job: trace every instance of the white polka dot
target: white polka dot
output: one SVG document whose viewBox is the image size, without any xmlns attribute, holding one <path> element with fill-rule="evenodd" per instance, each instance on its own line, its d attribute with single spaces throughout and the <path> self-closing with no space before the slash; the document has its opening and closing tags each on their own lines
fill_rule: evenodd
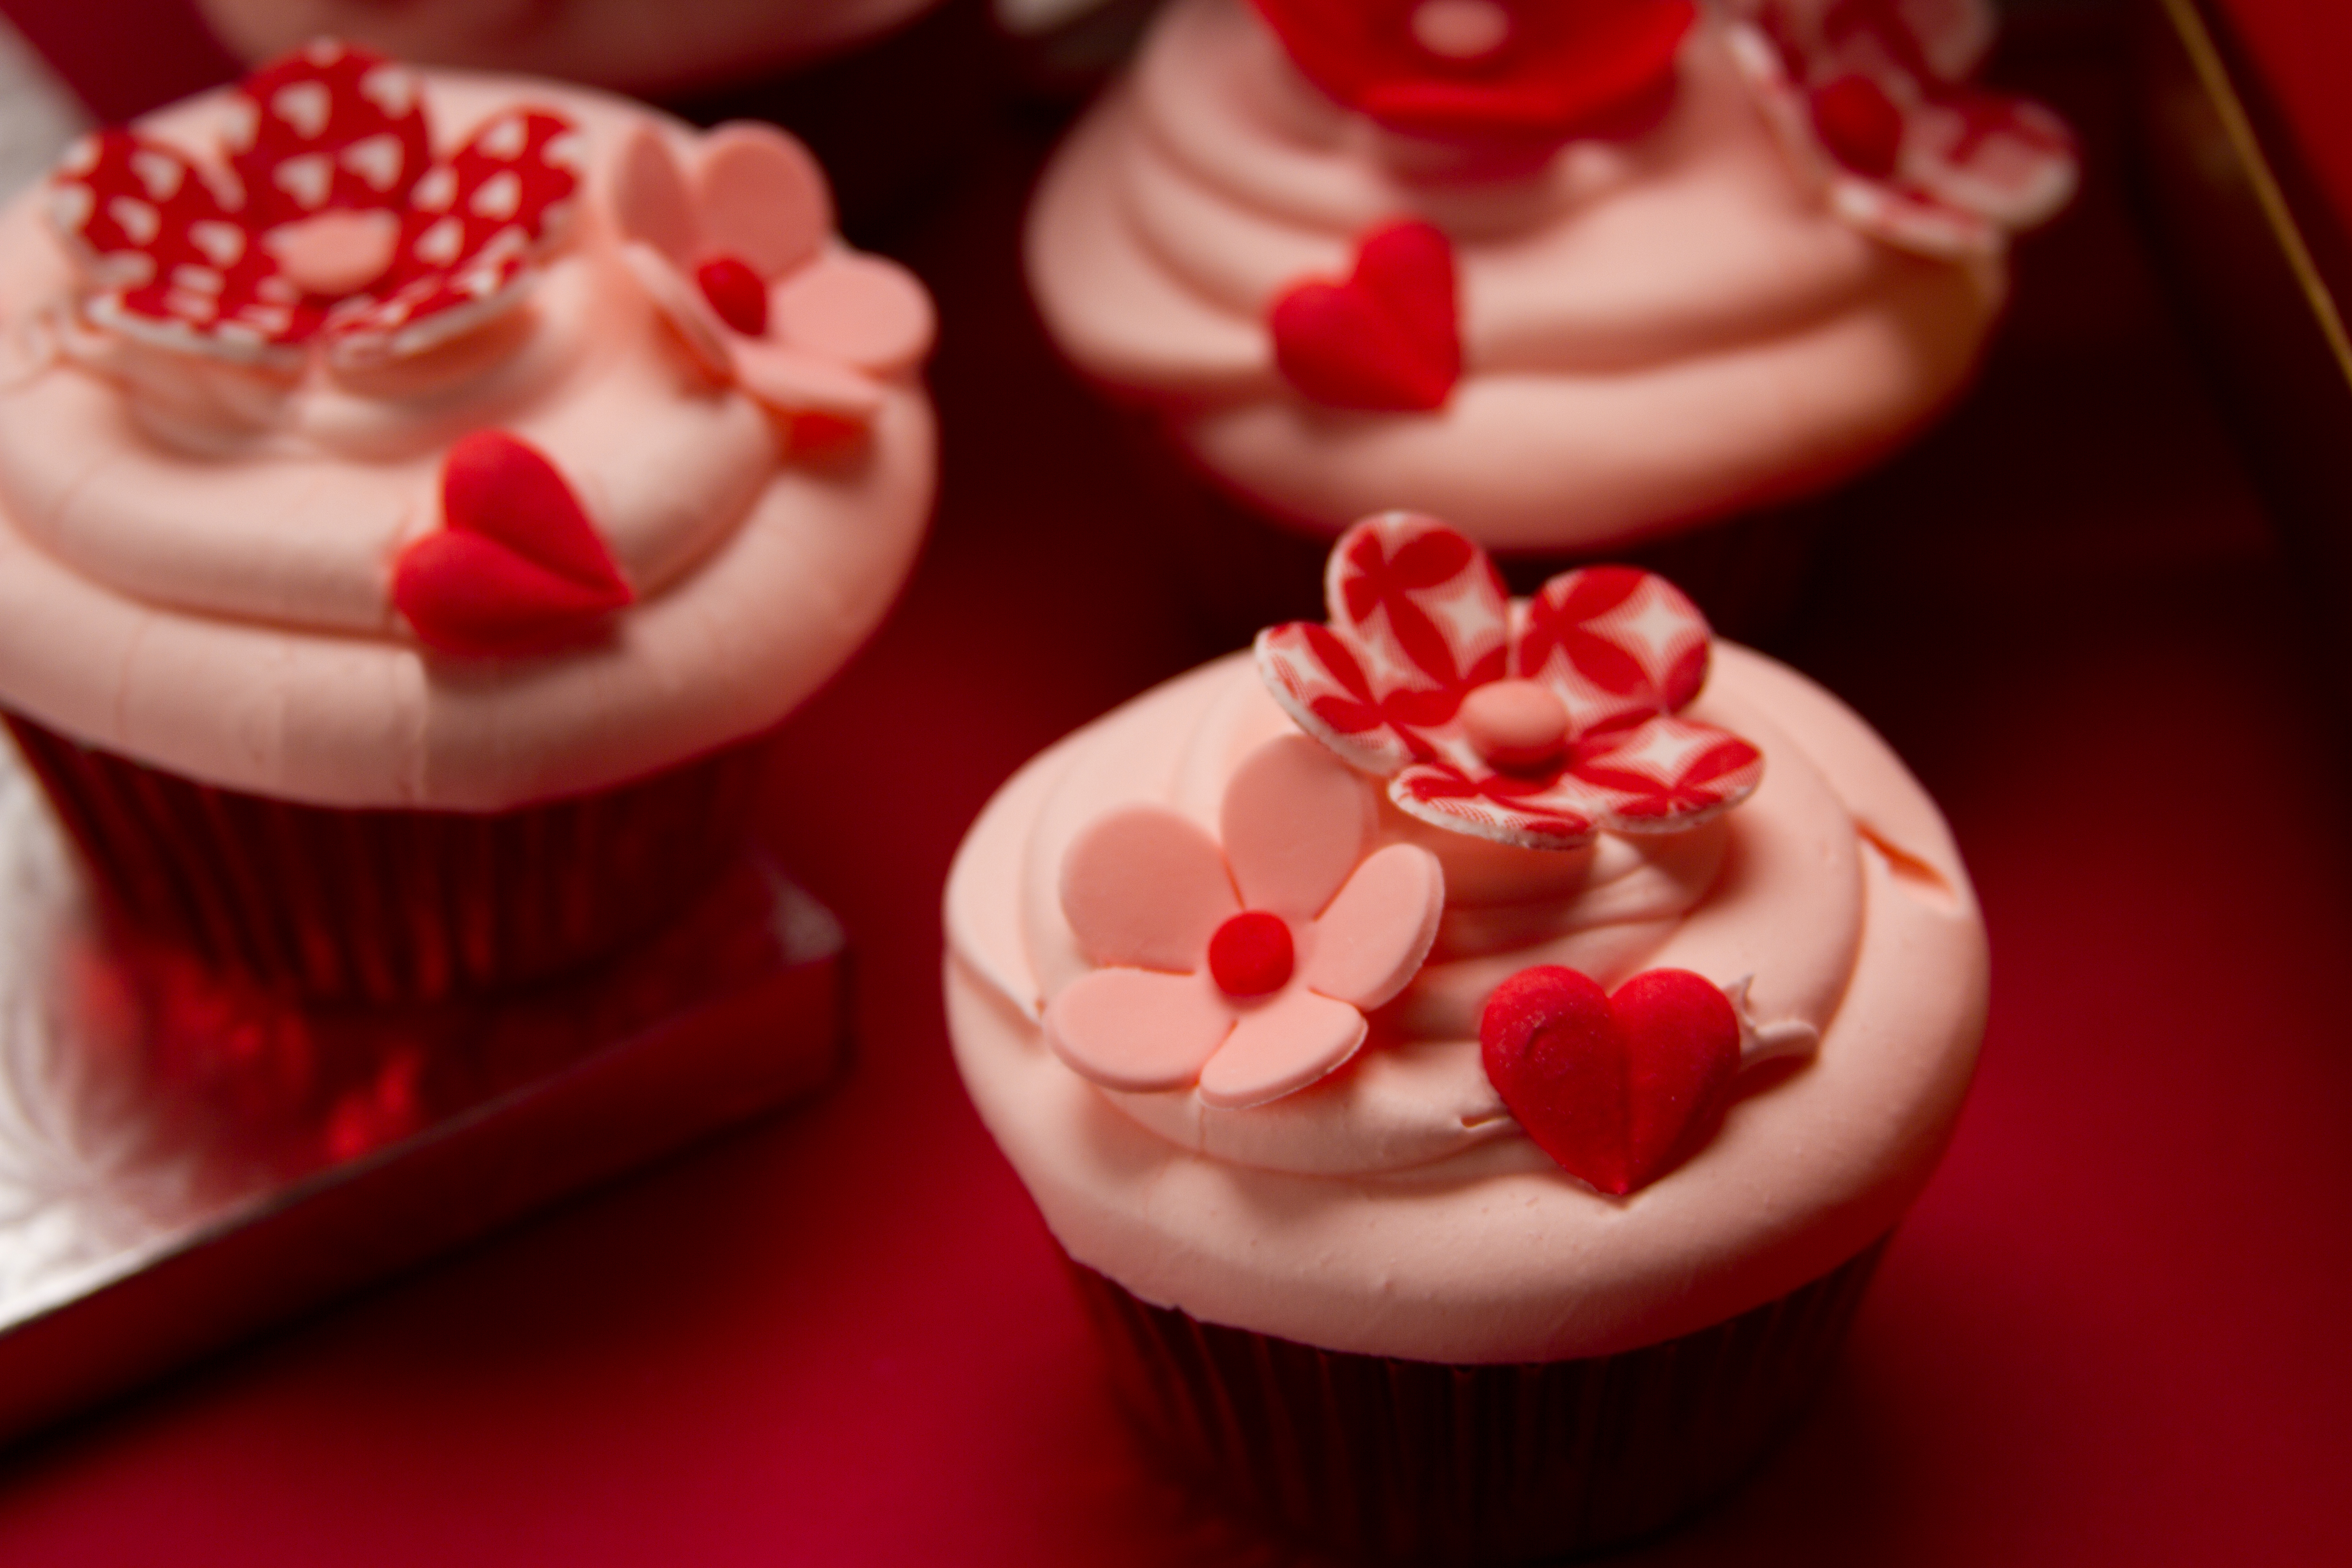
<svg viewBox="0 0 2352 1568">
<path fill-rule="evenodd" d="M 415 242 L 413 251 L 418 259 L 432 267 L 445 267 L 456 259 L 463 247 L 464 226 L 456 217 L 444 217 L 425 230 Z"/>
<path fill-rule="evenodd" d="M 269 106 L 273 113 L 290 126 L 304 140 L 315 140 L 325 129 L 331 114 L 332 100 L 327 86 L 318 81 L 298 81 L 282 88 L 272 96 Z"/>
</svg>

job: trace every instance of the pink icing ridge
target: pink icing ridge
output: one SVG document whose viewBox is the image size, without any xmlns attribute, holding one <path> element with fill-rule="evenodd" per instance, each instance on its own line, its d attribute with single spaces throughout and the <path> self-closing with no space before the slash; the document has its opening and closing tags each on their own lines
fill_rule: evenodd
<svg viewBox="0 0 2352 1568">
<path fill-rule="evenodd" d="M 1539 943 L 1493 933 L 1441 952 L 1387 1015 L 1389 1030 L 1331 1081 L 1266 1107 L 1219 1116 L 1178 1095 L 1108 1095 L 1071 1074 L 1042 1047 L 1035 1009 L 1080 966 L 1038 885 L 1069 837 L 1107 802 L 1151 799 L 1200 816 L 1209 785 L 1244 743 L 1283 723 L 1243 660 L 1224 659 L 1148 694 L 1034 761 L 992 800 L 960 852 L 947 894 L 949 1016 L 958 1062 L 980 1111 L 1071 1254 L 1144 1297 L 1202 1318 L 1342 1350 L 1455 1362 L 1552 1359 L 1625 1349 L 1720 1321 L 1827 1271 L 1891 1227 L 1928 1176 L 1958 1110 L 1982 1026 L 1986 975 L 1982 930 L 1958 856 L 1931 803 L 1867 727 L 1819 689 L 1761 656 L 1719 643 L 1714 679 L 1699 708 L 1759 739 L 1771 762 L 1755 799 L 1685 846 L 1603 839 L 1591 859 L 1479 846 L 1471 893 L 1486 908 L 1589 901 L 1585 928 Z M 1822 1026 L 1817 1059 L 1735 1103 L 1721 1131 L 1684 1166 L 1627 1200 L 1606 1199 L 1565 1176 L 1511 1124 L 1478 1065 L 1474 1010 L 1496 980 L 1537 962 L 1568 962 L 1611 984 L 1641 967 L 1687 966 L 1723 984 L 1753 973 L 1756 1016 Z M 1927 872 L 1902 869 L 1856 831 L 1857 821 Z M 1592 884 L 1580 901 L 1559 897 L 1580 876 Z"/>
<path fill-rule="evenodd" d="M 711 386 L 636 286 L 601 200 L 613 147 L 649 119 L 685 146 L 690 132 L 645 110 L 572 88 L 441 73 L 426 79 L 438 129 L 460 136 L 494 107 L 520 100 L 555 105 L 579 123 L 588 142 L 591 198 L 532 299 L 511 318 L 446 350 L 340 382 L 314 372 L 291 389 L 244 370 L 133 349 L 105 376 L 58 347 L 71 334 L 83 353 L 111 351 L 57 317 L 72 277 L 28 198 L 0 221 L 0 699 L 68 734 L 211 783 L 324 805 L 493 809 L 614 784 L 767 728 L 832 672 L 882 615 L 918 549 L 934 487 L 935 427 L 915 370 L 885 378 L 869 437 L 858 450 L 808 458 L 789 454 L 771 417 L 747 396 Z M 604 643 L 554 659 L 471 667 L 427 656 L 394 620 L 388 567 L 400 544 L 437 525 L 438 463 L 457 435 L 495 425 L 549 454 L 571 481 L 640 599 Z M 201 99 L 160 116 L 150 130 L 196 137 L 216 107 Z"/>
<path fill-rule="evenodd" d="M 1280 517 L 1330 533 L 1371 510 L 1401 506 L 1443 514 L 1490 546 L 1556 548 L 1647 532 L 1828 483 L 1878 456 L 1934 413 L 1967 378 L 2005 290 L 1997 263 L 1934 263 L 1890 250 L 1845 226 L 1787 163 L 1711 20 L 1693 29 L 1677 107 L 1658 131 L 1624 147 L 1578 142 L 1525 182 L 1470 188 L 1409 180 L 1385 153 L 1396 144 L 1305 89 L 1240 0 L 1178 0 L 1155 30 L 1134 76 L 1084 122 L 1049 169 L 1028 222 L 1029 277 L 1050 330 L 1076 364 L 1115 392 L 1148 404 L 1212 474 Z M 1379 223 L 1412 213 L 1438 221 L 1456 240 L 1468 372 L 1445 411 L 1423 416 L 1352 414 L 1305 405 L 1277 380 L 1263 316 L 1274 294 L 1306 275 L 1344 276 L 1355 239 Z"/>
</svg>

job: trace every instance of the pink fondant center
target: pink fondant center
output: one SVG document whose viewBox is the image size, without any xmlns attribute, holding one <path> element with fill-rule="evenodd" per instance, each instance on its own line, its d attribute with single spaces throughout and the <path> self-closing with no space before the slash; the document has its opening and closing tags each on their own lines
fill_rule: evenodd
<svg viewBox="0 0 2352 1568">
<path fill-rule="evenodd" d="M 1470 741 L 1480 755 L 1499 769 L 1521 769 L 1542 766 L 1557 759 L 1566 746 L 1569 713 L 1563 700 L 1549 688 L 1531 679 L 1506 679 L 1479 686 L 1465 696 L 1458 717 Z"/>
<path fill-rule="evenodd" d="M 1291 978 L 1295 965 L 1295 948 L 1289 928 L 1278 914 L 1254 909 L 1228 918 L 1213 935 L 1209 949 L 1210 970 L 1219 988 L 1230 996 L 1244 997 L 1262 996 L 1281 989 Z"/>
<path fill-rule="evenodd" d="M 728 325 L 747 336 L 759 337 L 767 330 L 769 304 L 767 284 L 747 262 L 734 256 L 723 256 L 703 262 L 697 271 L 697 280 L 712 308 Z"/>
<path fill-rule="evenodd" d="M 1493 0 L 1424 0 L 1411 15 L 1410 25 L 1415 41 L 1429 52 L 1449 61 L 1466 62 L 1480 59 L 1493 53 L 1506 42 L 1512 27 L 1509 15 Z"/>
<path fill-rule="evenodd" d="M 338 298 L 355 293 L 384 273 L 391 264 L 400 231 L 399 218 L 390 211 L 337 209 L 278 226 L 268 234 L 266 243 L 285 277 L 307 293 Z"/>
</svg>

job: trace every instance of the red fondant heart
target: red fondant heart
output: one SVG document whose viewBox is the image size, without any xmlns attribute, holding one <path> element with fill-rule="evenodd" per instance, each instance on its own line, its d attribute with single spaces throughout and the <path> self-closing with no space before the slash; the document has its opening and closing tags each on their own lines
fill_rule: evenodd
<svg viewBox="0 0 2352 1568">
<path fill-rule="evenodd" d="M 483 429 L 454 443 L 443 469 L 444 530 L 412 542 L 397 558 L 394 602 L 427 646 L 449 653 L 481 656 L 540 653 L 583 639 L 635 596 L 565 479 L 542 454 L 508 432 Z"/>
<path fill-rule="evenodd" d="M 1277 369 L 1303 395 L 1329 406 L 1376 411 L 1426 411 L 1443 407 L 1461 374 L 1462 359 L 1455 309 L 1455 269 L 1451 246 L 1444 233 L 1427 223 L 1408 220 L 1380 228 L 1360 241 L 1352 274 L 1343 284 L 1317 279 L 1295 285 L 1275 302 L 1269 321 Z"/>
<path fill-rule="evenodd" d="M 1604 1193 L 1620 1195 L 1649 1184 L 1671 1166 L 1688 1131 L 1738 1071 L 1740 1038 L 1738 1018 L 1723 991 L 1699 975 L 1678 970 L 1647 971 L 1625 982 L 1612 996 L 1579 971 L 1540 965 L 1517 973 L 1496 988 L 1482 1014 L 1480 1031 L 1485 1070 L 1514 1116 L 1534 1142 L 1568 1171 Z"/>
</svg>

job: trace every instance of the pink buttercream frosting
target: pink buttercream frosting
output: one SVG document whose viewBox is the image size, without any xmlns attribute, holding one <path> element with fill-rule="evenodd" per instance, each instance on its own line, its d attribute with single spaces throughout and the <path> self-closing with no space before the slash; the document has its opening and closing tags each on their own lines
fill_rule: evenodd
<svg viewBox="0 0 2352 1568">
<path fill-rule="evenodd" d="M 1059 879 L 1072 845 L 1109 813 L 1148 805 L 1210 825 L 1241 762 L 1294 728 L 1243 657 L 1218 661 L 1139 698 L 1033 761 L 990 804 L 960 852 L 947 892 L 949 1017 L 958 1062 L 979 1110 L 1070 1254 L 1144 1298 L 1213 1321 L 1339 1350 L 1453 1362 L 1543 1360 L 1611 1352 L 1712 1324 L 1823 1274 L 1885 1233 L 1914 1198 L 1940 1152 L 1969 1077 L 1983 1017 L 1987 970 L 1981 924 L 1954 846 L 1933 805 L 1879 740 L 1828 694 L 1762 656 L 1718 643 L 1712 679 L 1691 712 L 1755 740 L 1769 761 L 1758 790 L 1740 808 L 1681 835 L 1600 837 L 1580 851 L 1520 848 L 1438 829 L 1382 805 L 1373 843 L 1425 848 L 1444 868 L 1444 910 L 1425 965 L 1372 1019 L 1371 1037 L 1340 1070 L 1302 1090 L 1244 1109 L 1220 1109 L 1193 1088 L 1136 1093 L 1088 1080 L 1049 1048 L 1040 1018 L 1091 966 L 1066 915 Z M 1627 1198 L 1609 1198 L 1566 1174 L 1518 1129 L 1481 1067 L 1478 1011 L 1499 981 L 1534 964 L 1565 964 L 1612 986 L 1645 969 L 1688 969 L 1731 991 L 1762 1036 L 1819 1039 L 1802 1061 L 1750 1068 L 1717 1131 L 1677 1168 Z"/>
<path fill-rule="evenodd" d="M 1317 94 L 1241 0 L 1176 0 L 1155 28 L 1131 77 L 1084 121 L 1048 171 L 1028 222 L 1029 276 L 1051 332 L 1082 371 L 1154 411 L 1174 440 L 1216 479 L 1286 522 L 1330 534 L 1373 510 L 1401 507 L 1439 513 L 1488 546 L 1555 551 L 1623 541 L 1821 487 L 1876 458 L 1937 411 L 1967 379 L 2005 292 L 1997 253 L 1934 260 L 1890 247 L 1839 218 L 1818 178 L 1794 163 L 1766 119 L 1712 9 L 1688 35 L 1674 105 L 1657 127 L 1628 142 L 1573 141 L 1524 176 L 1471 181 L 1448 176 L 1444 149 L 1395 137 Z M 1319 407 L 1300 397 L 1277 373 L 1266 321 L 1270 302 L 1302 279 L 1346 277 L 1356 242 L 1382 223 L 1418 216 L 1451 236 L 1457 265 L 1464 375 L 1442 411 L 1392 415 Z"/>
<path fill-rule="evenodd" d="M 765 729 L 834 670 L 881 616 L 918 548 L 934 487 L 934 428 L 911 352 L 861 369 L 872 405 L 863 438 L 798 450 L 790 420 L 705 368 L 633 268 L 609 194 L 622 151 L 650 132 L 690 168 L 705 139 L 646 110 L 553 85 L 442 73 L 424 78 L 436 144 L 519 101 L 552 108 L 577 125 L 584 195 L 521 306 L 434 350 L 374 364 L 245 364 L 110 333 L 79 315 L 76 268 L 32 195 L 0 218 L 0 702 L 80 740 L 216 784 L 328 805 L 495 809 L 614 784 Z M 439 468 L 453 440 L 486 427 L 509 431 L 545 454 L 572 487 L 637 600 L 598 641 L 555 657 L 507 660 L 449 659 L 424 648 L 393 607 L 392 570 L 402 547 L 440 526 Z M 140 132 L 206 157 L 228 109 L 215 93 L 143 121 Z M 875 268 L 829 237 L 811 273 Z"/>
</svg>

